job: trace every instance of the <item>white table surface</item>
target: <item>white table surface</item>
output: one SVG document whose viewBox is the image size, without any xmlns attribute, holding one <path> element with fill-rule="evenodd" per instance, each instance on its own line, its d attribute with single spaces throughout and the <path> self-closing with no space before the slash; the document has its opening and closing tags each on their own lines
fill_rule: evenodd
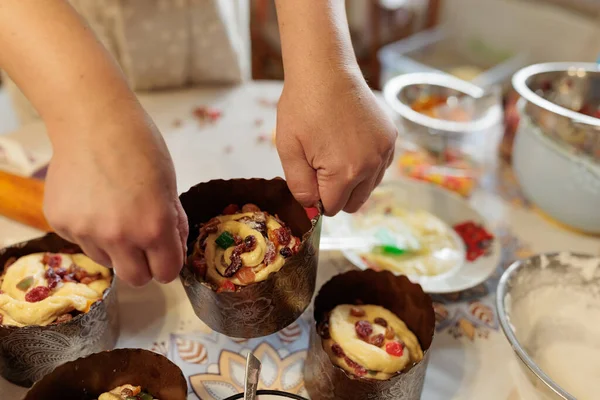
<svg viewBox="0 0 600 400">
<path fill-rule="evenodd" d="M 433 296 L 440 320 L 432 348 L 423 397 L 428 400 L 466 399 L 515 400 L 520 399 L 516 389 L 513 352 L 498 326 L 495 309 L 495 288 L 501 272 L 512 260 L 537 252 L 572 250 L 597 254 L 600 249 L 599 239 L 571 232 L 544 219 L 520 198 L 514 182 L 505 176 L 501 180 L 506 188 L 500 194 L 478 189 L 470 201 L 492 223 L 503 245 L 504 263 L 486 283 L 471 290 L 451 295 Z M 265 338 L 239 342 L 212 332 L 195 317 L 180 284 L 176 282 L 166 285 L 151 284 L 143 289 L 132 289 L 122 284 L 118 286 L 122 328 L 118 347 L 142 347 L 161 352 L 175 361 L 189 378 L 191 399 L 217 399 L 238 389 L 240 376 L 243 372 L 242 357 L 250 350 L 262 355 L 263 368 L 261 385 L 266 388 L 283 388 L 305 394 L 302 388 L 301 369 L 307 343 L 307 331 L 311 317 L 307 315 L 281 333 Z M 177 92 L 161 92 L 139 96 L 163 134 L 174 160 L 180 192 L 199 182 L 217 178 L 261 177 L 268 178 L 283 175 L 276 151 L 270 141 L 259 142 L 258 136 L 270 136 L 275 123 L 276 111 L 274 105 L 266 105 L 262 99 L 275 103 L 283 86 L 277 82 L 256 82 L 233 88 L 196 89 Z M 41 164 L 49 159 L 51 152 L 42 124 L 29 126 L 7 136 L 22 143 Z M 0 217 L 0 244 L 14 243 L 37 236 L 40 232 Z M 319 278 L 320 284 L 337 272 L 352 268 L 337 252 L 321 255 Z M 200 125 L 192 115 L 193 107 L 207 105 L 223 110 L 223 117 L 214 124 Z M 26 391 L 0 379 L 0 399 L 17 399 Z M 183 123 L 178 127 L 174 126 L 177 119 Z M 256 120 L 263 120 L 262 126 L 257 126 Z"/>
</svg>

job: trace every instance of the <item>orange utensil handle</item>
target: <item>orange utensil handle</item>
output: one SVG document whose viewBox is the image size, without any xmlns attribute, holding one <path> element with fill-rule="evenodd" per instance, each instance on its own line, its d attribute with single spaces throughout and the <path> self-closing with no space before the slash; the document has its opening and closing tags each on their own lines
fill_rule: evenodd
<svg viewBox="0 0 600 400">
<path fill-rule="evenodd" d="M 24 177 L 0 171 L 0 215 L 38 229 L 45 231 L 52 231 L 46 220 L 43 213 L 43 204 L 44 182 L 40 180 L 32 178 Z"/>
</svg>

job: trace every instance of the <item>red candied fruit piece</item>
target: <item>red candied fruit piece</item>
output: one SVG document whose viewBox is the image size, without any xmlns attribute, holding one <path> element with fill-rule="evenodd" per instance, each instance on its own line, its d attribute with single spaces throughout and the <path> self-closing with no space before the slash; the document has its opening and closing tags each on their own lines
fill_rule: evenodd
<svg viewBox="0 0 600 400">
<path fill-rule="evenodd" d="M 226 292 L 234 292 L 236 288 L 234 284 L 230 281 L 229 280 L 225 280 L 217 290 L 217 293 Z"/>
<path fill-rule="evenodd" d="M 306 213 L 309 219 L 312 219 L 316 217 L 319 213 L 318 209 L 313 207 L 314 208 L 305 208 Z"/>
<path fill-rule="evenodd" d="M 231 204 L 224 208 L 223 213 L 225 215 L 231 215 L 237 213 L 239 210 L 239 206 L 235 204 Z"/>
<path fill-rule="evenodd" d="M 358 336 L 360 338 L 366 341 L 373 332 L 372 324 L 368 322 L 364 320 L 360 320 L 355 323 L 355 329 Z"/>
<path fill-rule="evenodd" d="M 255 273 L 251 267 L 242 267 L 235 275 L 236 278 L 243 284 L 249 284 L 254 282 L 256 274 Z"/>
<path fill-rule="evenodd" d="M 340 358 L 345 357 L 345 353 L 340 345 L 336 343 L 334 343 L 331 347 L 331 349 L 334 355 Z"/>
<path fill-rule="evenodd" d="M 25 300 L 28 302 L 38 302 L 43 300 L 47 298 L 50 294 L 50 290 L 48 287 L 42 286 L 37 286 L 30 290 L 25 296 Z"/>
<path fill-rule="evenodd" d="M 386 345 L 386 352 L 391 355 L 397 357 L 402 357 L 404 352 L 404 347 L 402 343 L 395 341 L 391 341 L 393 342 L 388 342 Z"/>
<path fill-rule="evenodd" d="M 292 252 L 293 254 L 297 254 L 299 252 L 301 244 L 301 241 L 297 238 L 295 238 L 295 240 L 294 244 L 292 248 Z"/>
</svg>

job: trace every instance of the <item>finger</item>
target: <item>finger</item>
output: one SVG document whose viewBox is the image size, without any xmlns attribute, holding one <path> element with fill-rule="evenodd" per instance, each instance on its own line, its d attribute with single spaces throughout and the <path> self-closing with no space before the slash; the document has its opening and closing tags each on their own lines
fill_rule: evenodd
<svg viewBox="0 0 600 400">
<path fill-rule="evenodd" d="M 374 187 L 375 179 L 369 179 L 361 182 L 352 192 L 348 200 L 343 209 L 344 211 L 349 213 L 353 213 L 359 210 L 360 208 L 367 200 Z"/>
<path fill-rule="evenodd" d="M 91 240 L 86 238 L 77 240 L 78 245 L 80 246 L 84 253 L 86 255 L 97 263 L 103 266 L 110 268 L 112 267 L 112 262 L 110 258 L 106 252 L 99 247 Z"/>
<path fill-rule="evenodd" d="M 316 171 L 311 166 L 306 159 L 304 152 L 299 143 L 286 143 L 282 144 L 278 144 L 278 151 L 288 186 L 297 201 L 304 207 L 312 207 L 317 204 L 320 198 Z"/>
<path fill-rule="evenodd" d="M 116 275 L 121 279 L 132 286 L 140 287 L 148 283 L 152 279 L 145 253 L 140 249 L 129 243 L 127 244 L 123 244 L 106 249 L 112 261 L 113 267 Z"/>
<path fill-rule="evenodd" d="M 394 158 L 394 150 L 392 150 L 385 165 L 385 167 L 381 168 L 374 185 L 373 190 L 377 187 L 379 186 L 383 179 L 387 170 L 392 163 Z"/>
<path fill-rule="evenodd" d="M 319 171 L 318 181 L 319 183 L 319 191 L 323 205 L 325 215 L 329 216 L 333 216 L 340 212 L 348 202 L 353 191 L 359 182 L 360 181 L 354 180 L 349 181 L 343 179 L 339 176 L 331 176 L 327 175 L 323 172 Z"/>
<path fill-rule="evenodd" d="M 185 258 L 187 252 L 187 243 L 189 232 L 188 218 L 179 200 L 177 198 L 176 205 L 177 218 L 178 222 L 177 227 L 181 243 L 182 252 Z"/>
<path fill-rule="evenodd" d="M 184 253 L 179 232 L 179 230 L 174 227 L 172 232 L 166 235 L 159 241 L 159 245 L 149 247 L 145 250 L 149 268 L 153 278 L 161 283 L 168 283 L 176 279 L 183 265 L 184 259 Z"/>
</svg>

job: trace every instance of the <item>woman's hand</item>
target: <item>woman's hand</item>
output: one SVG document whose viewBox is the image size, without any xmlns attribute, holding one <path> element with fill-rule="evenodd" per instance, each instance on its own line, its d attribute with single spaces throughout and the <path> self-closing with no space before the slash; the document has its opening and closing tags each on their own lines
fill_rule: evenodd
<svg viewBox="0 0 600 400">
<path fill-rule="evenodd" d="M 78 124 L 74 122 L 60 128 L 73 131 L 61 133 L 68 141 L 54 143 L 54 155 L 47 175 L 44 206 L 47 219 L 58 234 L 80 245 L 86 254 L 101 264 L 113 267 L 117 276 L 133 286 L 145 285 L 151 278 L 164 283 L 175 280 L 183 264 L 188 230 L 187 219 L 178 198 L 174 171 L 171 159 L 160 135 L 149 118 L 134 104 L 130 109 L 126 106 L 118 107 L 118 111 L 110 114 L 101 122 Z"/>
<path fill-rule="evenodd" d="M 355 212 L 368 198 L 373 189 L 381 182 L 385 171 L 392 161 L 397 131 L 393 123 L 379 106 L 375 97 L 360 74 L 341 74 L 321 80 L 311 76 L 305 81 L 290 80 L 286 82 L 278 108 L 276 143 L 289 187 L 296 199 L 306 207 L 313 206 L 320 199 L 327 215 L 334 215 L 340 211 Z"/>
</svg>

